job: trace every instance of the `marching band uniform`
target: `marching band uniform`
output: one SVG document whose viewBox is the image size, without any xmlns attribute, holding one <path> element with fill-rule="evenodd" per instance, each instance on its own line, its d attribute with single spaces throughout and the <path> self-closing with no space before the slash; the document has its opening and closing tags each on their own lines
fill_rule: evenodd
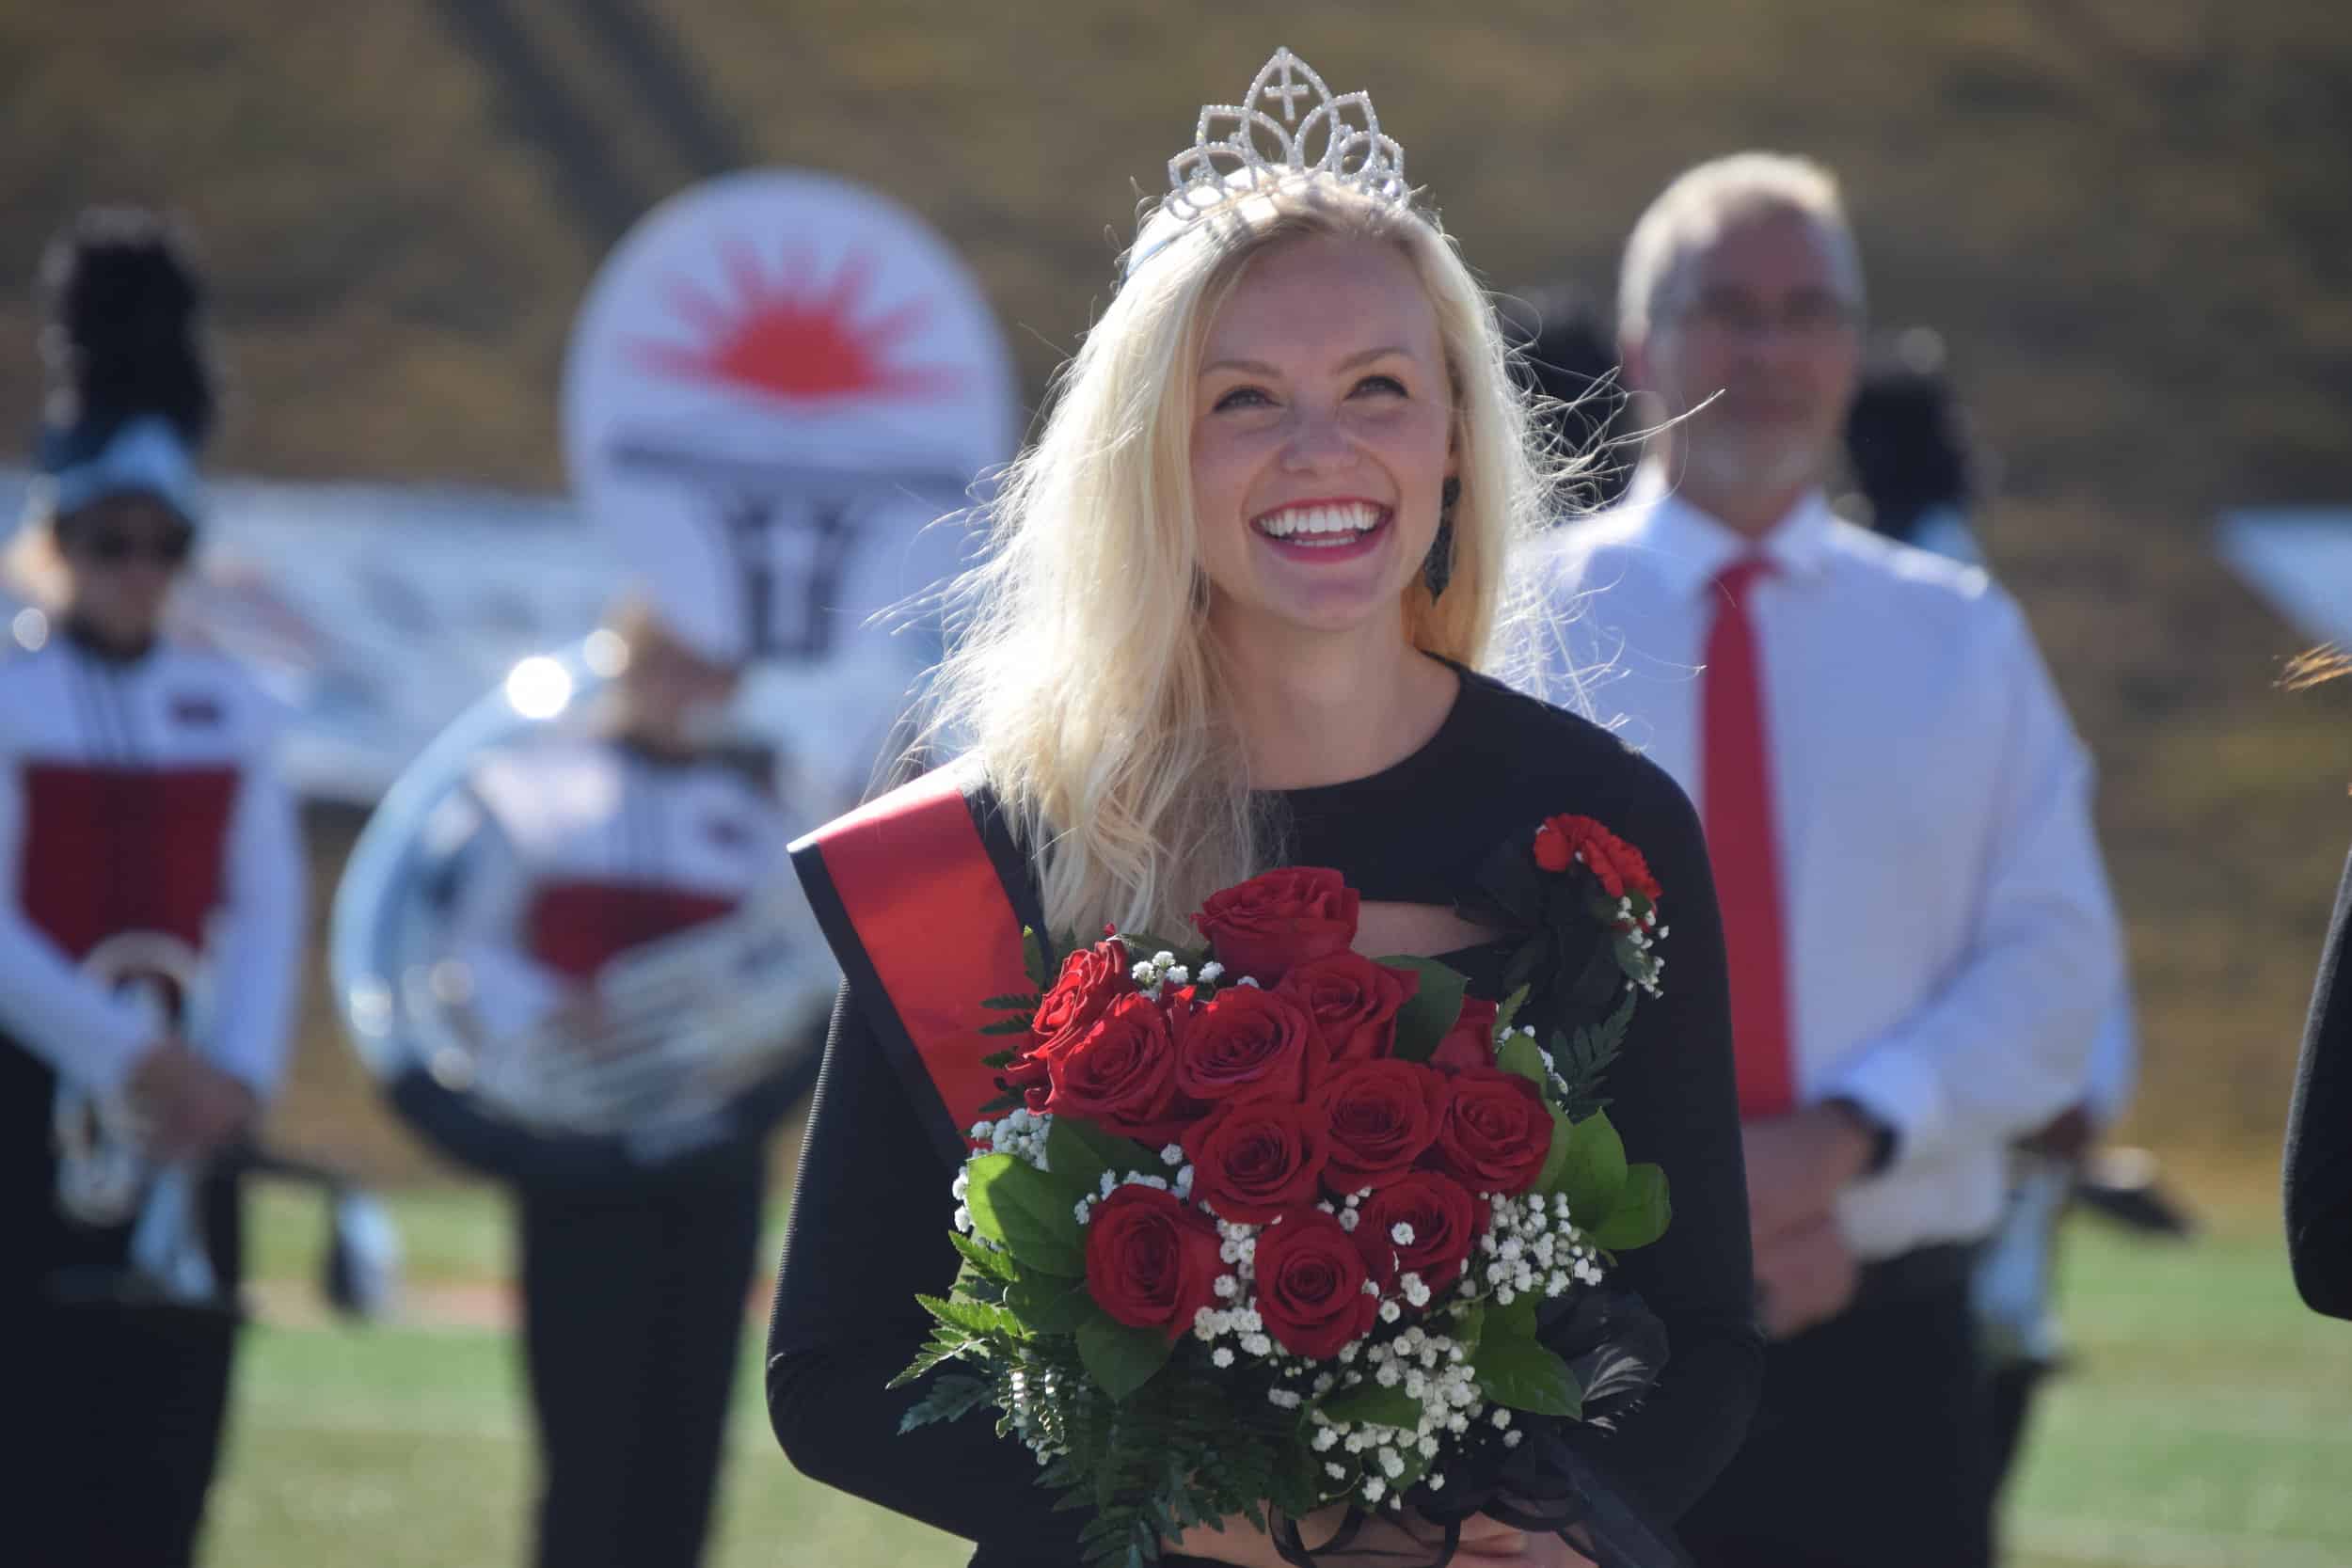
<svg viewBox="0 0 2352 1568">
<path fill-rule="evenodd" d="M 55 619 L 29 609 L 12 622 L 16 648 L 0 655 L 0 1198 L 11 1244 L 0 1271 L 0 1312 L 18 1357 L 0 1412 L 24 1503 L 8 1516 L 13 1560 L 119 1568 L 187 1568 L 220 1448 L 236 1334 L 242 1233 L 232 1161 L 216 1157 L 281 1079 L 304 929 L 306 877 L 294 804 L 273 767 L 276 705 L 231 663 L 158 635 L 172 578 L 190 555 L 206 511 L 196 459 L 214 418 L 210 372 L 196 329 L 202 291 L 167 226 L 141 211 L 100 209 L 81 214 L 42 259 L 52 394 L 33 505 L 18 546 L 30 588 L 66 607 Z M 147 1145 L 156 1127 L 205 1152 L 174 1159 Z M 93 1193 L 84 1180 L 112 1170 L 124 1179 L 112 1194 Z"/>
<path fill-rule="evenodd" d="M 527 1364 L 544 1465 L 537 1560 L 549 1568 L 693 1563 L 707 1533 L 765 1186 L 763 1128 L 739 1129 L 715 1120 L 702 1125 L 691 1148 L 645 1148 L 642 1171 L 631 1180 L 517 1183 Z M 679 759 L 609 737 L 550 737 L 485 758 L 455 806 L 467 836 L 456 861 L 449 942 L 470 975 L 473 1009 L 493 1037 L 513 1037 L 590 987 L 606 962 L 727 912 L 782 870 L 784 823 L 774 798 L 736 763 L 711 755 Z"/>
<path fill-rule="evenodd" d="M 225 658 L 160 641 L 138 653 L 115 652 L 70 623 L 40 647 L 0 659 L 0 1203 L 11 1213 L 5 1292 L 36 1336 L 23 1340 L 43 1393 L 7 1401 L 18 1438 L 11 1451 L 49 1456 L 56 1484 L 45 1497 L 87 1554 L 58 1560 L 149 1564 L 187 1562 L 219 1447 L 235 1333 L 233 1316 L 126 1303 L 60 1302 L 58 1293 L 126 1266 L 133 1226 L 84 1227 L 59 1212 L 52 1116 L 60 1080 L 101 1097 L 119 1091 L 162 1023 L 78 969 L 110 937 L 160 932 L 201 958 L 210 978 L 209 1023 L 191 1043 L 266 1102 L 280 1081 L 303 928 L 305 875 L 294 804 L 269 761 L 276 719 L 268 699 Z M 200 1225 L 219 1291 L 233 1297 L 241 1268 L 235 1179 L 215 1173 L 199 1186 Z"/>
</svg>

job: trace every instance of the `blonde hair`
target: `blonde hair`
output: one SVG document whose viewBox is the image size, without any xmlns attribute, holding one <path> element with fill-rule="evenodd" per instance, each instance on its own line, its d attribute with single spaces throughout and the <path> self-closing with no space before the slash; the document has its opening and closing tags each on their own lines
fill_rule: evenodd
<svg viewBox="0 0 2352 1568">
<path fill-rule="evenodd" d="M 31 498 L 14 533 L 0 551 L 0 586 L 13 590 L 31 606 L 55 614 L 64 610 L 69 594 L 68 569 L 56 538 L 53 507 L 47 502 L 46 486 L 37 482 Z"/>
<path fill-rule="evenodd" d="M 1618 307 L 1620 335 L 1638 341 L 1682 306 L 1689 262 L 1714 243 L 1723 230 L 1741 218 L 1767 212 L 1792 212 L 1811 224 L 1851 306 L 1858 310 L 1866 304 L 1860 255 L 1836 177 L 1822 165 L 1801 156 L 1748 150 L 1698 165 L 1677 178 L 1645 211 L 1629 238 L 1621 267 Z"/>
<path fill-rule="evenodd" d="M 1040 436 L 1009 470 L 990 508 L 991 549 L 948 594 L 949 650 L 932 683 L 927 738 L 967 742 L 1040 865 L 1044 915 L 1056 934 L 1119 927 L 1173 930 L 1205 895 L 1254 873 L 1276 848 L 1274 829 L 1255 810 L 1216 650 L 1206 632 L 1207 595 L 1192 513 L 1189 460 L 1195 377 L 1209 326 L 1254 258 L 1289 240 L 1333 235 L 1392 244 L 1411 261 L 1435 309 L 1452 395 L 1460 496 L 1453 513 L 1453 576 L 1440 598 L 1416 574 L 1399 607 L 1413 646 L 1477 669 L 1532 676 L 1535 665 L 1518 634 L 1531 622 L 1530 582 L 1505 569 L 1516 545 L 1544 524 L 1572 464 L 1550 451 L 1506 365 L 1506 346 L 1488 301 L 1438 224 L 1406 208 L 1311 174 L 1247 194 L 1187 227 L 1162 216 L 1144 226 L 1120 290 L 1057 378 L 1056 403 Z"/>
</svg>

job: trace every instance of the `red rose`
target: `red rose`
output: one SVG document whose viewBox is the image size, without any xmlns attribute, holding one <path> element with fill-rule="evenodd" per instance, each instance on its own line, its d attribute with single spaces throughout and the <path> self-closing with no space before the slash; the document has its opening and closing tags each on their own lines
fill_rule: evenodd
<svg viewBox="0 0 2352 1568">
<path fill-rule="evenodd" d="M 1113 938 L 1068 955 L 1053 988 L 1045 994 L 1032 1023 L 1032 1054 L 1053 1055 L 1057 1045 L 1066 1045 L 1104 1012 L 1118 996 L 1138 990 L 1131 975 L 1132 963 L 1124 942 Z"/>
<path fill-rule="evenodd" d="M 1192 920 L 1234 981 L 1246 976 L 1270 987 L 1299 963 L 1349 949 L 1357 930 L 1359 895 L 1336 871 L 1312 868 L 1287 868 L 1271 871 L 1209 897 Z"/>
<path fill-rule="evenodd" d="M 1171 1014 L 1176 1046 L 1175 1083 L 1184 1093 L 1204 1102 L 1269 1098 L 1294 1103 L 1301 1100 L 1320 1051 L 1308 1015 L 1287 999 L 1255 987 L 1238 987 L 1218 991 L 1205 1005 L 1187 1004 Z"/>
<path fill-rule="evenodd" d="M 1258 1100 L 1232 1101 L 1185 1131 L 1180 1142 L 1194 1170 L 1193 1196 L 1209 1203 L 1218 1217 L 1235 1223 L 1265 1224 L 1286 1210 L 1311 1205 L 1316 1196 L 1328 1152 L 1327 1117 L 1322 1108 L 1284 1101 Z"/>
<path fill-rule="evenodd" d="M 1303 1357 L 1325 1358 L 1335 1356 L 1343 1346 L 1368 1332 L 1376 1319 L 1379 1299 L 1364 1290 L 1372 1276 L 1364 1256 L 1334 1217 L 1312 1208 L 1290 1211 L 1257 1236 L 1255 1253 L 1256 1307 L 1267 1333 L 1286 1349 Z"/>
<path fill-rule="evenodd" d="M 1537 1085 L 1519 1075 L 1493 1068 L 1461 1069 L 1450 1079 L 1451 1095 L 1439 1117 L 1436 1146 L 1437 1164 L 1477 1193 L 1517 1196 L 1532 1185 L 1549 1155 L 1554 1124 Z"/>
<path fill-rule="evenodd" d="M 1023 1091 L 1026 1107 L 1033 1113 L 1041 1113 L 1045 1108 L 1051 1095 L 1050 1071 L 1045 1058 L 1031 1053 L 1021 1056 L 1004 1069 L 1004 1079 L 1010 1085 Z"/>
<path fill-rule="evenodd" d="M 1127 1136 L 1156 1145 L 1173 1137 L 1186 1120 L 1176 1093 L 1174 1047 L 1166 1014 L 1139 991 L 1119 998 L 1072 1043 L 1046 1061 L 1051 1084 L 1044 1108 L 1054 1114 L 1078 1117 Z"/>
<path fill-rule="evenodd" d="M 1136 990 L 1130 971 L 1132 966 L 1124 943 L 1113 938 L 1068 955 L 1053 988 L 1046 993 L 1033 1020 L 1029 1043 L 1023 1055 L 1006 1069 L 1007 1081 L 1026 1091 L 1031 1111 L 1043 1110 L 1050 1085 L 1049 1060 L 1073 1044 L 1120 995 Z"/>
<path fill-rule="evenodd" d="M 1534 851 L 1538 865 L 1549 872 L 1565 872 L 1581 858 L 1612 899 L 1623 898 L 1629 888 L 1656 903 L 1662 895 L 1641 852 L 1591 817 L 1565 815 L 1548 817 L 1536 832 Z"/>
<path fill-rule="evenodd" d="M 1381 1188 L 1360 1206 L 1354 1238 L 1373 1261 L 1391 1258 L 1397 1273 L 1416 1272 L 1434 1293 L 1452 1286 L 1492 1220 L 1491 1206 L 1476 1198 L 1454 1179 L 1438 1171 L 1412 1171 Z M 1400 1223 L 1410 1227 L 1408 1242 L 1397 1243 L 1395 1228 Z"/>
<path fill-rule="evenodd" d="M 1424 1066 L 1392 1058 L 1344 1065 L 1317 1087 L 1317 1101 L 1327 1117 L 1330 1150 L 1327 1184 L 1342 1196 L 1402 1176 L 1433 1145 L 1438 1112 L 1449 1093 L 1442 1076 Z"/>
<path fill-rule="evenodd" d="M 1215 1282 L 1220 1272 L 1220 1239 L 1211 1219 L 1162 1190 L 1131 1184 L 1120 1186 L 1093 1207 L 1087 1236 L 1087 1281 L 1090 1296 L 1110 1316 L 1128 1326 L 1164 1329 L 1171 1341 L 1190 1329 L 1199 1310 L 1216 1305 Z"/>
<path fill-rule="evenodd" d="M 1276 987 L 1276 993 L 1289 998 L 1311 1017 L 1329 1061 L 1385 1057 L 1393 1047 L 1397 1013 L 1418 992 L 1419 973 L 1384 966 L 1348 950 L 1295 964 Z"/>
<path fill-rule="evenodd" d="M 1500 1008 L 1495 1003 L 1472 996 L 1466 996 L 1458 1018 L 1431 1055 L 1429 1065 L 1448 1073 L 1467 1068 L 1485 1068 L 1493 1066 L 1495 1059 L 1495 1032 Z"/>
</svg>

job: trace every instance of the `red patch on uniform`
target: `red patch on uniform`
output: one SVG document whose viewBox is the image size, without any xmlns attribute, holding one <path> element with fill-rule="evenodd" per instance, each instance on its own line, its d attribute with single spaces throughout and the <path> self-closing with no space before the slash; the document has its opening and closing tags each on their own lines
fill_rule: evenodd
<svg viewBox="0 0 2352 1568">
<path fill-rule="evenodd" d="M 223 722 L 224 715 L 220 704 L 213 697 L 197 695 L 181 695 L 172 699 L 168 709 L 173 722 L 189 727 L 217 727 Z"/>
<path fill-rule="evenodd" d="M 579 879 L 555 879 L 535 888 L 524 919 L 529 950 L 538 960 L 574 979 L 589 980 L 605 962 L 628 950 L 732 912 L 737 903 L 730 897 L 659 886 Z"/>
<path fill-rule="evenodd" d="M 77 961 L 109 935 L 127 930 L 159 930 L 200 948 L 207 920 L 223 888 L 229 822 L 239 776 L 229 767 L 140 768 L 35 762 L 23 768 L 23 851 L 16 895 L 29 920 Z"/>
</svg>

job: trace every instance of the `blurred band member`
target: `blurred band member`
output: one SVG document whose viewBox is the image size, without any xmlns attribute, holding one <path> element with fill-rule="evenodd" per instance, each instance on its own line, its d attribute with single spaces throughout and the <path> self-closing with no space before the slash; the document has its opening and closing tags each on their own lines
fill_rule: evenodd
<svg viewBox="0 0 2352 1568">
<path fill-rule="evenodd" d="M 784 867 L 785 830 L 774 796 L 742 761 L 713 745 L 740 671 L 632 606 L 614 625 L 628 651 L 598 733 L 548 736 L 493 753 L 477 768 L 467 807 L 476 816 L 458 863 L 450 939 L 471 976 L 474 1011 L 493 1038 L 516 1039 L 536 1027 L 568 1051 L 599 1051 L 605 1020 L 595 982 L 612 961 L 726 913 Z M 705 1544 L 764 1197 L 764 1141 L 714 1122 L 686 1148 L 648 1147 L 634 1179 L 596 1183 L 553 1178 L 517 1190 L 527 1363 L 543 1465 L 536 1560 L 546 1568 L 691 1568 Z"/>
<path fill-rule="evenodd" d="M 0 1408 L 25 1508 L 8 1511 L 13 1561 L 127 1567 L 190 1563 L 221 1440 L 235 1331 L 241 1229 L 234 1177 L 215 1162 L 250 1130 L 281 1077 L 303 925 L 304 877 L 294 810 L 269 760 L 275 715 L 237 668 L 164 635 L 165 606 L 197 543 L 205 510 L 195 464 L 214 416 L 210 377 L 196 338 L 200 289 L 171 233 L 143 213 L 89 212 L 50 247 L 40 273 L 52 391 L 32 514 L 11 552 L 12 575 L 40 607 L 19 612 L 0 665 L 0 1146 L 8 1243 L 0 1279 L 18 1371 Z M 120 1108 L 105 1148 L 133 1155 L 128 1213 L 60 1208 L 61 1147 L 53 1122 L 61 1097 Z M 179 1203 L 158 1227 L 142 1227 L 162 1191 Z"/>
<path fill-rule="evenodd" d="M 1930 328 L 1912 328 L 1876 345 L 1867 356 L 1846 422 L 1845 453 L 1867 525 L 1881 535 L 1970 564 L 1982 563 L 1976 525 L 1985 463 L 1974 448 L 1963 411 L 1948 381 L 1943 340 Z"/>
<path fill-rule="evenodd" d="M 1983 1568 L 1991 1557 L 1987 1388 L 1968 1289 L 1976 1246 L 1999 1219 L 2010 1145 L 2074 1103 L 2098 1024 L 2121 979 L 2117 929 L 2089 814 L 2090 768 L 2016 605 L 1980 572 L 1880 539 L 1834 516 L 1824 494 L 1859 372 L 1864 296 L 1860 256 L 1832 178 L 1802 160 L 1750 153 L 1692 169 L 1652 204 L 1629 241 L 1620 293 L 1621 346 L 1630 381 L 1668 421 L 1618 510 L 1553 537 L 1556 602 L 1574 664 L 1616 663 L 1597 705 L 1692 794 L 1705 824 L 1725 925 L 1760 1315 L 1772 1342 L 1762 1406 L 1741 1455 L 1685 1521 L 1685 1539 L 1706 1567 Z"/>
<path fill-rule="evenodd" d="M 2015 1145 L 2003 1218 L 1979 1262 L 1972 1289 L 1982 1329 L 1992 1391 L 1992 1485 L 1997 1495 L 2014 1465 L 2036 1389 L 2064 1360 L 2064 1340 L 2054 1307 L 2057 1231 L 2070 1200 L 2084 1196 L 2142 1228 L 2163 1228 L 2143 1175 L 2123 1191 L 2112 1172 L 2132 1168 L 2129 1161 L 2096 1167 L 2090 1158 L 2095 1142 L 2122 1116 L 2137 1076 L 2137 1033 L 2129 987 L 2124 985 L 2102 1021 L 2081 1094 L 2074 1105 Z M 1869 355 L 1847 424 L 1847 458 L 1868 525 L 1877 532 L 1964 563 L 1982 564 L 1979 519 L 1992 463 L 1978 448 L 1949 376 L 1943 339 L 1930 328 L 1914 327 L 1879 343 Z"/>
</svg>

